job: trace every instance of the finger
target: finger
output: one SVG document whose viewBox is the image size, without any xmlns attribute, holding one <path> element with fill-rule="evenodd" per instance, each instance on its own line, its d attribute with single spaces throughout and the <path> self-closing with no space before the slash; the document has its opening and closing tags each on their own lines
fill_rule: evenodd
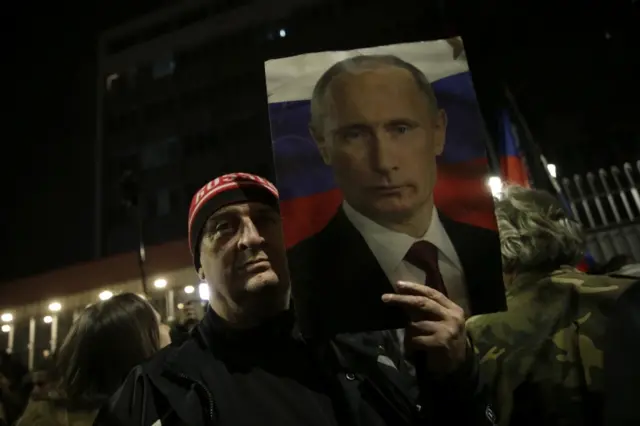
<svg viewBox="0 0 640 426">
<path fill-rule="evenodd" d="M 411 294 L 429 297 L 431 294 L 430 290 L 433 290 L 424 284 L 414 283 L 416 282 L 402 281 L 396 281 L 396 292 L 403 294 Z"/>
<path fill-rule="evenodd" d="M 405 336 L 410 337 L 420 335 L 430 335 L 439 332 L 442 326 L 442 321 L 433 321 L 425 320 L 423 321 L 413 321 L 408 324 L 406 328 L 406 332 Z"/>
<path fill-rule="evenodd" d="M 412 348 L 442 348 L 446 347 L 446 346 L 441 337 L 435 334 L 429 335 L 416 335 L 405 338 L 405 346 Z"/>
<path fill-rule="evenodd" d="M 431 299 L 443 306 L 449 309 L 461 309 L 459 306 L 438 290 L 428 286 L 405 281 L 398 281 L 397 283 L 398 293 L 405 294 L 417 294 L 422 295 Z"/>
<path fill-rule="evenodd" d="M 383 302 L 410 310 L 425 314 L 429 314 L 438 319 L 443 319 L 448 317 L 448 311 L 441 305 L 427 297 L 413 295 L 391 294 L 384 294 L 382 297 Z"/>
</svg>

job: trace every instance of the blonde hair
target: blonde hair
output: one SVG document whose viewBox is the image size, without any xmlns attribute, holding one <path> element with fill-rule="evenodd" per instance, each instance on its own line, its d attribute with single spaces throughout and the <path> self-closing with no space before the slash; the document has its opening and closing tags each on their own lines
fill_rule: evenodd
<svg viewBox="0 0 640 426">
<path fill-rule="evenodd" d="M 561 202 L 548 192 L 514 186 L 506 187 L 501 199 L 496 202 L 496 216 L 500 237 L 503 270 L 508 273 L 514 273 L 537 270 L 552 270 L 564 265 L 575 266 L 585 254 L 585 235 L 580 224 L 568 216 Z"/>
</svg>

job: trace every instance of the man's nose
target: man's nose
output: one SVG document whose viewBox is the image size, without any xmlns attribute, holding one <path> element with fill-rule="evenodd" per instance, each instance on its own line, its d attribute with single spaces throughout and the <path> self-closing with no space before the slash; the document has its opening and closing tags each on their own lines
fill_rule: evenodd
<svg viewBox="0 0 640 426">
<path fill-rule="evenodd" d="M 261 245 L 265 242 L 254 222 L 250 218 L 246 218 L 242 224 L 241 233 L 238 241 L 238 245 L 241 250 L 262 246 Z"/>
<path fill-rule="evenodd" d="M 383 173 L 387 173 L 398 168 L 395 159 L 395 149 L 393 145 L 393 141 L 389 134 L 383 129 L 379 129 L 375 134 L 370 149 L 370 156 L 372 167 L 376 172 Z"/>
</svg>

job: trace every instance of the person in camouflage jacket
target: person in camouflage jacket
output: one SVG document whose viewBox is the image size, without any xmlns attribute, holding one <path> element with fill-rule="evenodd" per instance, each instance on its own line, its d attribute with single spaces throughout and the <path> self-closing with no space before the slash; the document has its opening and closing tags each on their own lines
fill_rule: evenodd
<svg viewBox="0 0 640 426">
<path fill-rule="evenodd" d="M 587 275 L 573 268 L 584 254 L 584 235 L 579 224 L 567 217 L 561 204 L 547 192 L 519 188 L 509 188 L 502 199 L 496 203 L 496 215 L 500 232 L 508 311 L 469 318 L 467 325 L 479 357 L 482 374 L 494 390 L 500 424 L 518 426 L 536 425 L 540 426 L 601 425 L 603 405 L 603 350 L 607 318 L 617 299 L 634 281 L 602 276 Z"/>
</svg>

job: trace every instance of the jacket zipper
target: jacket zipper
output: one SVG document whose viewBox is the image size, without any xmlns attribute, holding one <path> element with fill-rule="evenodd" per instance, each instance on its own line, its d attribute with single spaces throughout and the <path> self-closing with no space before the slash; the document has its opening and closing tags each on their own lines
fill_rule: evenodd
<svg viewBox="0 0 640 426">
<path fill-rule="evenodd" d="M 217 405 L 213 396 L 209 389 L 200 381 L 191 378 L 184 374 L 180 374 L 179 377 L 183 380 L 195 384 L 197 388 L 202 390 L 206 396 L 208 404 L 208 415 L 212 425 L 213 425 L 217 417 L 218 413 Z"/>
</svg>

